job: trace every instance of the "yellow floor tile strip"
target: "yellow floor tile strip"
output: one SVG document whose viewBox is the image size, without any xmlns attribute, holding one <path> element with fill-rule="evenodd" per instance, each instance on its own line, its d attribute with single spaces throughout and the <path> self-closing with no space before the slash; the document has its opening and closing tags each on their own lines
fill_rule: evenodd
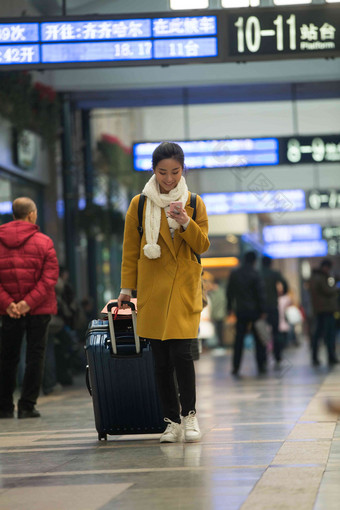
<svg viewBox="0 0 340 510">
<path fill-rule="evenodd" d="M 288 510 L 295 508 L 299 510 L 313 510 L 322 478 L 325 471 L 337 421 L 337 416 L 328 412 L 325 402 L 328 397 L 334 397 L 335 393 L 334 383 L 340 379 L 334 374 L 330 374 L 325 380 L 319 390 L 313 398 L 275 457 L 242 506 L 240 510 L 271 510 L 275 509 Z M 340 392 L 338 387 L 338 397 Z"/>
<path fill-rule="evenodd" d="M 59 510 L 63 509 L 82 510 L 97 510 L 108 503 L 134 484 L 128 483 L 123 483 L 119 484 L 113 483 L 111 484 L 99 484 L 94 487 L 90 485 L 55 486 L 33 487 L 20 487 L 7 490 L 1 493 L 1 510 L 31 510 Z"/>
</svg>

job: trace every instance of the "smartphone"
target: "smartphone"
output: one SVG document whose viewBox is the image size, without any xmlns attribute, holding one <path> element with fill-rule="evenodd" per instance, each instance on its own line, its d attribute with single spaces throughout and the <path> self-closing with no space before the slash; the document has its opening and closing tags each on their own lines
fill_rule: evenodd
<svg viewBox="0 0 340 510">
<path fill-rule="evenodd" d="M 173 213 L 179 213 L 183 206 L 182 207 L 182 202 L 170 202 L 170 212 Z"/>
<path fill-rule="evenodd" d="M 178 201 L 175 201 L 170 203 L 170 212 L 173 213 L 179 213 L 182 208 L 182 202 Z"/>
</svg>

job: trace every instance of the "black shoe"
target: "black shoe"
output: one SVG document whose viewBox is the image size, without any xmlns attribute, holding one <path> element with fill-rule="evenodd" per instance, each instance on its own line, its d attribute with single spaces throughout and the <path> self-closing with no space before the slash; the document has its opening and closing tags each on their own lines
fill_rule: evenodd
<svg viewBox="0 0 340 510">
<path fill-rule="evenodd" d="M 328 363 L 331 366 L 338 364 L 339 364 L 339 360 L 337 358 L 333 358 L 329 360 Z"/>
<path fill-rule="evenodd" d="M 18 419 L 33 418 L 37 418 L 41 416 L 39 411 L 33 407 L 32 409 L 19 409 L 18 412 Z"/>
<path fill-rule="evenodd" d="M 0 419 L 3 419 L 14 418 L 14 413 L 12 409 L 12 411 L 6 410 L 0 410 Z"/>
<path fill-rule="evenodd" d="M 313 359 L 312 361 L 312 365 L 315 367 L 320 366 L 320 361 L 317 359 Z"/>
<path fill-rule="evenodd" d="M 260 366 L 262 367 L 258 367 L 258 373 L 262 375 L 262 374 L 266 374 L 267 372 L 267 367 L 265 366 Z"/>
</svg>

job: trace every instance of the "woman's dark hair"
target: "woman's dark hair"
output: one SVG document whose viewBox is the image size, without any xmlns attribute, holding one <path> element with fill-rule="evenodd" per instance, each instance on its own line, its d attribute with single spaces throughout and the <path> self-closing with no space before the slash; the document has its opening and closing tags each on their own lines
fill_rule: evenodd
<svg viewBox="0 0 340 510">
<path fill-rule="evenodd" d="M 282 295 L 286 295 L 288 293 L 289 289 L 288 282 L 287 284 L 286 280 L 284 280 L 280 283 L 282 283 L 282 287 L 283 287 L 282 291 Z"/>
<path fill-rule="evenodd" d="M 184 153 L 181 147 L 177 143 L 171 142 L 162 142 L 154 151 L 152 155 L 152 168 L 155 169 L 159 162 L 165 159 L 175 159 L 182 167 L 184 170 Z"/>
</svg>

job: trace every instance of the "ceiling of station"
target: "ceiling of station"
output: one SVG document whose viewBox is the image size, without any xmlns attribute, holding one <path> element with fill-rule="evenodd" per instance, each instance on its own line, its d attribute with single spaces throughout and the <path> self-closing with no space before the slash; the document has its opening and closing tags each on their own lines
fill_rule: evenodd
<svg viewBox="0 0 340 510">
<path fill-rule="evenodd" d="M 64 3 L 63 0 L 29 0 L 29 2 L 35 10 L 39 11 L 42 15 L 51 16 L 61 15 L 63 11 L 63 4 L 66 6 L 66 15 L 95 14 L 104 14 L 109 13 L 113 14 L 124 13 L 153 12 L 157 11 L 162 12 L 169 10 L 169 0 L 157 0 L 157 3 L 153 0 L 144 0 L 140 1 L 132 0 L 67 0 Z"/>
<path fill-rule="evenodd" d="M 139 88 L 137 94 L 135 89 L 126 88 L 117 90 L 98 90 L 76 91 L 72 94 L 73 99 L 79 108 L 87 109 L 102 108 L 119 108 L 124 107 L 129 108 L 153 106 L 163 106 L 191 104 L 227 103 L 244 102 L 283 101 L 292 100 L 340 98 L 340 80 L 336 81 L 289 83 L 278 83 L 270 84 L 266 83 L 252 84 L 245 83 L 236 85 L 222 85 L 200 86 L 143 88 Z"/>
<path fill-rule="evenodd" d="M 88 108 L 168 104 L 197 103 L 240 101 L 253 101 L 324 98 L 339 97 L 340 69 L 340 60 L 313 59 L 305 60 L 248 63 L 241 65 L 233 63 L 221 64 L 194 64 L 160 67 L 155 66 L 123 68 L 107 68 L 45 71 L 38 73 L 39 80 L 48 82 L 58 91 L 74 93 L 75 99 Z M 185 99 L 183 93 L 187 94 Z"/>
<path fill-rule="evenodd" d="M 255 101 L 288 99 L 291 93 L 291 84 L 300 84 L 299 93 L 307 87 L 309 98 L 326 97 L 333 97 L 334 89 L 334 82 L 340 82 L 340 59 L 306 59 L 300 60 L 279 60 L 241 63 L 197 64 L 150 66 L 115 67 L 80 69 L 65 69 L 38 72 L 39 80 L 48 82 L 59 91 L 76 93 L 77 98 L 89 107 L 118 107 L 121 100 L 123 106 L 132 106 L 135 100 L 145 101 L 149 104 L 177 104 L 181 101 L 184 86 L 189 92 L 189 102 L 219 102 L 231 100 L 236 101 Z M 16 4 L 24 4 L 30 8 L 27 12 L 27 16 L 38 13 L 42 16 L 59 16 L 65 13 L 71 16 L 102 14 L 136 14 L 144 12 L 170 12 L 169 0 L 100 0 L 30 0 L 26 3 L 21 0 Z M 221 4 L 215 0 L 210 0 L 210 6 L 215 9 Z M 19 7 L 13 5 L 12 16 L 17 16 Z M 138 98 L 132 91 L 138 89 Z M 325 86 L 325 82 L 333 82 Z"/>
</svg>

